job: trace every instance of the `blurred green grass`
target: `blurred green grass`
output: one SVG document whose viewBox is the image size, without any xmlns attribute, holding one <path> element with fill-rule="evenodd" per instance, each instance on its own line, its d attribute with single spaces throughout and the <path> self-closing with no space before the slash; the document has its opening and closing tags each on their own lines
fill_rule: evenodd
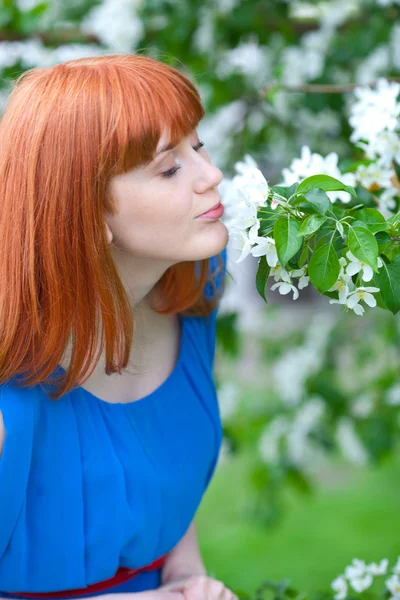
<svg viewBox="0 0 400 600">
<path fill-rule="evenodd" d="M 400 553 L 400 456 L 396 455 L 382 465 L 360 468 L 336 464 L 329 473 L 325 471 L 311 498 L 288 492 L 284 495 L 286 510 L 283 520 L 273 529 L 266 529 L 245 519 L 241 511 L 248 495 L 247 466 L 250 455 L 242 455 L 219 465 L 196 515 L 196 521 L 200 550 L 210 576 L 223 581 L 227 587 L 243 590 L 252 595 L 264 579 L 278 581 L 288 578 L 298 590 L 304 592 L 329 588 L 331 582 L 355 557 L 369 561 L 377 561 L 384 558 L 394 561 Z"/>
</svg>

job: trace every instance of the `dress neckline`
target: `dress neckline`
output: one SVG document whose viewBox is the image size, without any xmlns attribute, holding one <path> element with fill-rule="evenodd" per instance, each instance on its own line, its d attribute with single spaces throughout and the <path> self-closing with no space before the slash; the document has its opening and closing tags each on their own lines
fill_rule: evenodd
<svg viewBox="0 0 400 600">
<path fill-rule="evenodd" d="M 127 402 L 111 402 L 104 400 L 81 386 L 78 386 L 69 393 L 80 393 L 97 403 L 110 407 L 123 407 L 137 405 L 143 405 L 145 402 L 155 398 L 161 393 L 171 384 L 178 374 L 182 366 L 186 341 L 186 319 L 184 315 L 177 312 L 180 324 L 180 341 L 178 357 L 173 369 L 167 378 L 154 390 L 148 394 L 138 399 Z M 62 375 L 67 371 L 58 363 L 55 372 L 56 375 Z"/>
</svg>

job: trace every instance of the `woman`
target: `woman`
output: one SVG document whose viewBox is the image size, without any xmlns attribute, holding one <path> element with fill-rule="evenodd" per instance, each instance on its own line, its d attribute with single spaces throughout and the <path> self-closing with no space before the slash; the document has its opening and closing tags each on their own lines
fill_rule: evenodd
<svg viewBox="0 0 400 600">
<path fill-rule="evenodd" d="M 205 113 L 194 85 L 176 69 L 148 57 L 124 55 L 74 60 L 51 68 L 33 69 L 19 76 L 1 123 L 0 176 L 0 401 L 2 453 L 0 461 L 0 596 L 25 598 L 88 597 L 133 592 L 138 600 L 227 599 L 236 598 L 221 582 L 208 577 L 199 553 L 193 518 L 216 467 L 222 432 L 213 377 L 216 314 L 223 289 L 228 231 L 220 219 L 221 208 L 208 212 L 220 202 L 217 187 L 224 175 L 210 161 L 195 128 Z"/>
</svg>

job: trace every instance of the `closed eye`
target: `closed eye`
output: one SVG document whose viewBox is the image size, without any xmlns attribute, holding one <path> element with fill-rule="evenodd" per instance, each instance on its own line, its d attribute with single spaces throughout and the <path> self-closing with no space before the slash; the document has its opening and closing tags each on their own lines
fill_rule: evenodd
<svg viewBox="0 0 400 600">
<path fill-rule="evenodd" d="M 181 167 L 180 165 L 177 165 L 167 171 L 161 173 L 162 178 L 163 177 L 170 178 L 174 176 Z M 192 148 L 196 151 L 200 149 L 200 148 L 204 146 L 204 142 L 200 142 Z"/>
</svg>

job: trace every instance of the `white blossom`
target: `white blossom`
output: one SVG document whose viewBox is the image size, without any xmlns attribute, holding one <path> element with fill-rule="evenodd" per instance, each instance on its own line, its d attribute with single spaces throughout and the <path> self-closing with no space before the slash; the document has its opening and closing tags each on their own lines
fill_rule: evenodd
<svg viewBox="0 0 400 600">
<path fill-rule="evenodd" d="M 355 431 L 353 423 L 348 417 L 342 417 L 337 424 L 336 437 L 338 445 L 343 455 L 351 462 L 358 465 L 364 465 L 368 463 L 368 455 L 361 441 Z M 362 565 L 357 562 L 352 567 L 348 567 L 350 573 L 352 578 L 362 578 L 364 573 L 356 575 L 361 569 Z M 351 576 L 346 571 L 346 578 Z"/>
<path fill-rule="evenodd" d="M 275 244 L 275 240 L 273 238 L 266 236 L 268 237 L 256 237 L 254 241 L 255 245 L 251 249 L 251 254 L 256 257 L 266 256 L 267 264 L 271 267 L 275 267 L 278 262 L 278 257 Z"/>
<path fill-rule="evenodd" d="M 239 402 L 240 396 L 240 390 L 237 384 L 229 381 L 224 381 L 218 389 L 218 403 L 222 422 L 232 417 L 236 410 Z"/>
<path fill-rule="evenodd" d="M 143 0 L 104 0 L 101 4 L 94 6 L 85 17 L 81 23 L 81 28 L 84 33 L 95 34 L 104 45 L 118 52 L 131 52 L 136 48 L 138 43 L 144 34 L 144 24 L 137 14 L 142 5 Z"/>
<path fill-rule="evenodd" d="M 388 389 L 387 389 L 385 393 L 386 397 L 386 403 L 391 406 L 399 406 L 400 404 L 400 383 L 396 383 Z M 399 563 L 399 568 L 400 566 L 400 561 Z"/>
<path fill-rule="evenodd" d="M 356 592 L 360 593 L 367 589 L 372 585 L 373 581 L 373 576 L 369 573 L 368 572 L 362 576 L 353 578 L 349 580 L 349 582 L 351 586 Z"/>
<path fill-rule="evenodd" d="M 267 46 L 260 46 L 255 36 L 248 41 L 243 41 L 236 47 L 225 51 L 221 56 L 216 66 L 216 73 L 219 78 L 224 79 L 235 73 L 239 73 L 253 82 L 256 77 L 257 85 L 261 85 L 268 80 L 271 74 L 271 60 Z"/>
<path fill-rule="evenodd" d="M 352 285 L 352 281 L 350 275 L 345 274 L 345 269 L 347 262 L 345 257 L 339 258 L 340 268 L 338 279 L 332 287 L 328 290 L 329 292 L 338 291 L 339 300 L 331 300 L 330 303 L 334 303 L 345 304 L 348 296 L 354 285 Z"/>
<path fill-rule="evenodd" d="M 253 243 L 253 240 L 243 231 L 237 229 L 229 232 L 229 237 L 232 248 L 241 252 L 240 256 L 236 261 L 236 263 L 240 263 L 250 254 Z"/>
<path fill-rule="evenodd" d="M 367 570 L 367 566 L 365 562 L 355 557 L 352 561 L 351 565 L 347 566 L 345 570 L 345 576 L 348 580 L 362 577 L 366 574 Z"/>
<path fill-rule="evenodd" d="M 287 270 L 278 262 L 271 270 L 271 271 L 270 275 L 274 278 L 275 282 L 282 281 L 284 281 L 290 283 L 291 281 L 291 276 Z"/>
<path fill-rule="evenodd" d="M 276 463 L 279 459 L 280 454 L 279 449 L 279 443 L 283 436 L 288 433 L 290 426 L 288 419 L 282 416 L 279 416 L 270 422 L 265 428 L 260 437 L 258 445 L 258 451 L 265 462 L 270 463 Z"/>
<path fill-rule="evenodd" d="M 400 85 L 396 82 L 389 82 L 382 78 L 378 78 L 375 90 L 368 86 L 364 87 L 359 87 L 354 90 L 355 101 L 349 121 L 354 130 L 351 135 L 350 139 L 353 143 L 362 140 L 370 141 L 374 139 L 377 134 L 386 129 L 393 132 L 397 127 L 400 110 L 400 105 L 397 100 L 400 90 Z"/>
<path fill-rule="evenodd" d="M 370 563 L 367 568 L 368 572 L 375 576 L 380 575 L 385 575 L 387 571 L 389 560 L 387 559 L 382 559 L 379 564 L 375 563 Z"/>
<path fill-rule="evenodd" d="M 397 131 L 384 130 L 379 132 L 367 142 L 359 141 L 357 144 L 365 153 L 366 158 L 373 160 L 377 160 L 379 166 L 390 171 L 394 160 L 400 163 L 400 137 Z M 383 177 L 379 176 L 379 180 Z"/>
<path fill-rule="evenodd" d="M 298 299 L 299 295 L 298 289 L 292 284 L 287 282 L 281 281 L 282 282 L 278 282 L 271 286 L 271 290 L 273 291 L 278 288 L 279 293 L 282 295 L 285 295 L 289 294 L 292 290 L 293 294 L 293 300 L 294 300 Z"/>
<path fill-rule="evenodd" d="M 206 117 L 198 124 L 197 130 L 200 138 L 205 142 L 208 153 L 213 163 L 217 166 L 223 166 L 228 162 L 231 154 L 235 135 L 243 130 L 245 123 L 245 115 L 248 109 L 246 101 L 241 100 L 237 100 L 221 106 L 213 113 L 208 113 Z"/>
<path fill-rule="evenodd" d="M 364 301 L 367 305 L 374 308 L 377 304 L 376 300 L 372 294 L 380 291 L 380 289 L 372 286 L 368 287 L 362 287 L 364 286 L 356 288 L 355 292 L 351 292 L 347 300 L 347 305 L 350 309 L 354 309 L 354 308 L 360 301 Z"/>
<path fill-rule="evenodd" d="M 320 174 L 326 174 L 338 179 L 347 185 L 354 185 L 355 181 L 355 177 L 354 173 L 348 173 L 342 174 L 338 167 L 338 155 L 333 152 L 324 157 L 316 153 L 311 153 L 309 146 L 303 146 L 301 150 L 301 157 L 293 160 L 288 168 L 282 169 L 282 175 L 284 180 L 282 185 L 291 185 L 313 175 Z M 347 192 L 337 191 L 326 192 L 332 202 L 339 200 L 345 203 L 351 202 L 351 195 Z"/>
<path fill-rule="evenodd" d="M 394 573 L 392 576 L 385 581 L 385 584 L 387 588 L 395 598 L 399 598 L 400 596 L 400 578 L 398 573 Z"/>
<path fill-rule="evenodd" d="M 347 251 L 346 255 L 350 262 L 349 263 L 346 269 L 346 273 L 351 276 L 352 276 L 362 271 L 362 277 L 363 281 L 369 282 L 373 277 L 373 270 L 371 266 L 357 258 L 353 255 L 351 251 Z M 383 260 L 378 256 L 378 266 L 379 268 L 383 266 Z M 375 291 L 379 291 L 377 288 Z"/>
<path fill-rule="evenodd" d="M 348 585 L 346 579 L 342 576 L 338 576 L 331 584 L 332 589 L 336 592 L 334 596 L 335 600 L 344 600 L 346 597 L 348 593 Z"/>
<path fill-rule="evenodd" d="M 372 412 L 374 408 L 374 400 L 370 393 L 361 394 L 354 399 L 351 404 L 350 409 L 352 415 L 359 418 L 365 418 L 369 416 Z"/>
<path fill-rule="evenodd" d="M 380 165 L 379 162 L 374 162 L 368 165 L 360 165 L 355 172 L 355 176 L 358 182 L 364 187 L 368 189 L 373 185 L 376 184 L 380 187 L 386 188 L 392 186 L 392 179 L 394 175 L 394 171 L 392 168 L 388 169 Z"/>
<path fill-rule="evenodd" d="M 400 556 L 399 556 L 396 563 L 392 569 L 392 572 L 396 574 L 400 575 Z"/>
<path fill-rule="evenodd" d="M 299 278 L 298 285 L 298 289 L 302 289 L 308 286 L 310 280 L 309 276 L 306 275 L 307 267 L 308 266 L 305 266 L 300 269 L 294 269 L 291 275 L 293 277 Z"/>
<path fill-rule="evenodd" d="M 390 68 L 389 66 L 390 62 L 390 50 L 387 44 L 382 44 L 374 48 L 357 67 L 355 78 L 358 84 L 367 84 L 378 77 L 386 74 Z"/>
</svg>

